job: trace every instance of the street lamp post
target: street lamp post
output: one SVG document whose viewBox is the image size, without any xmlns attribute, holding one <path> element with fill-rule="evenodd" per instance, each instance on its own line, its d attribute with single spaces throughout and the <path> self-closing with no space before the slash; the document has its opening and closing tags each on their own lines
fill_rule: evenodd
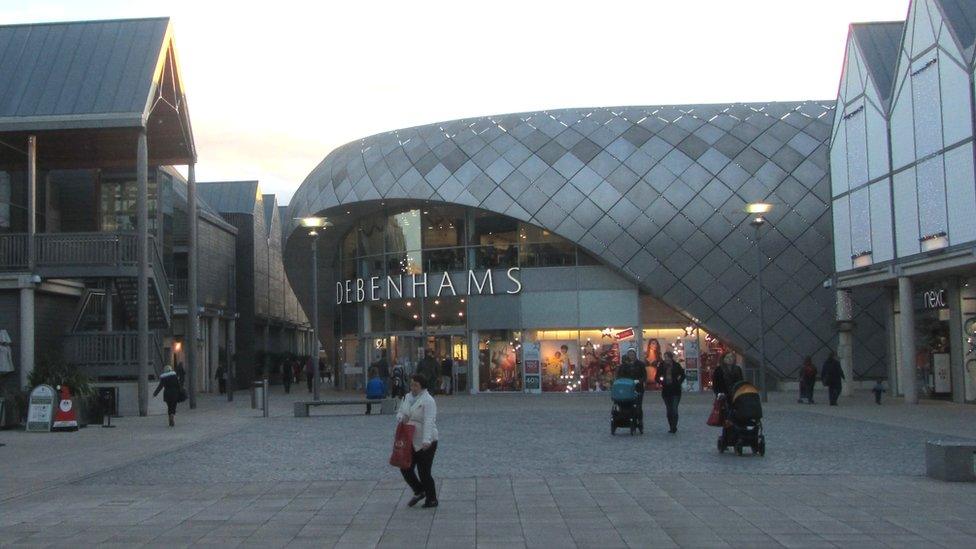
<svg viewBox="0 0 976 549">
<path fill-rule="evenodd" d="M 330 225 L 325 217 L 307 217 L 301 219 L 302 226 L 308 228 L 311 239 L 311 302 L 312 316 L 311 320 L 313 333 L 311 340 L 312 351 L 311 356 L 313 375 L 313 401 L 320 401 L 320 375 L 318 351 L 319 323 L 317 276 L 318 263 L 317 258 L 317 242 L 319 231 Z"/>
<path fill-rule="evenodd" d="M 766 381 L 765 331 L 762 279 L 763 262 L 760 242 L 761 228 L 767 222 L 762 215 L 772 210 L 772 205 L 765 203 L 753 203 L 746 206 L 746 212 L 755 215 L 749 224 L 755 228 L 755 239 L 757 267 L 757 285 L 759 320 L 759 346 L 760 354 L 759 373 L 759 382 L 761 393 L 762 402 L 768 402 L 768 389 Z"/>
</svg>

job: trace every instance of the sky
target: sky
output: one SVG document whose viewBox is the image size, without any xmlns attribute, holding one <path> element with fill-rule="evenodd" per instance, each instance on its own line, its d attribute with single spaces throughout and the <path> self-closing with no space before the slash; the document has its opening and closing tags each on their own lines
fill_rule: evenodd
<svg viewBox="0 0 976 549">
<path fill-rule="evenodd" d="M 334 148 L 362 137 L 395 129 L 466 117 L 570 107 L 712 103 L 836 98 L 849 22 L 904 20 L 909 0 L 673 0 L 553 2 L 535 0 L 435 1 L 250 2 L 213 0 L 171 0 L 167 2 L 132 0 L 0 0 L 0 22 L 11 23 L 163 16 L 171 16 L 198 152 L 198 181 L 256 179 L 284 205 L 312 169 Z"/>
</svg>

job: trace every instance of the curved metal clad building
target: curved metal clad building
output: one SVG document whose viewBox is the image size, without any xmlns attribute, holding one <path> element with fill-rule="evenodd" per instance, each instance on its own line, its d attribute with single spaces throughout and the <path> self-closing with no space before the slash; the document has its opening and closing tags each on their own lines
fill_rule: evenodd
<svg viewBox="0 0 976 549">
<path fill-rule="evenodd" d="M 754 361 L 758 358 L 758 333 L 755 233 L 743 208 L 749 202 L 765 201 L 775 205 L 761 236 L 768 364 L 779 377 L 793 377 L 806 354 L 819 360 L 834 343 L 835 294 L 824 287 L 833 270 L 827 145 L 834 111 L 833 100 L 771 103 L 570 109 L 472 118 L 392 131 L 352 142 L 332 151 L 306 179 L 291 201 L 285 262 L 289 278 L 307 310 L 309 306 L 308 239 L 293 219 L 311 215 L 326 215 L 334 224 L 320 239 L 319 299 L 323 341 L 333 341 L 336 287 L 339 250 L 351 227 L 381 212 L 434 204 L 456 205 L 475 212 L 492 212 L 574 243 L 585 256 L 595 259 L 638 293 L 663 303 Z M 856 364 L 861 375 L 881 364 L 885 346 L 872 337 L 858 337 Z M 883 330 L 882 316 L 866 305 L 857 323 L 857 335 Z M 561 318 L 552 318 L 552 328 L 580 327 Z M 521 279 L 527 293 L 534 279 L 526 268 Z M 468 310 L 468 322 L 474 322 L 475 311 Z"/>
</svg>

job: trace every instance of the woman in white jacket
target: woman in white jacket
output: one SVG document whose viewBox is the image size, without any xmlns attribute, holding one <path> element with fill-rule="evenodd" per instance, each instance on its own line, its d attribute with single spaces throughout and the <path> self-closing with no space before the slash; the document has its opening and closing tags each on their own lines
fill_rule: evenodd
<svg viewBox="0 0 976 549">
<path fill-rule="evenodd" d="M 432 464 L 437 447 L 438 434 L 436 426 L 437 405 L 428 391 L 429 381 L 423 374 L 416 374 L 411 377 L 410 392 L 405 398 L 397 414 L 397 420 L 414 426 L 412 464 L 411 469 L 401 469 L 402 476 L 415 494 L 407 504 L 412 507 L 417 504 L 421 499 L 425 499 L 424 508 L 438 507 L 435 484 L 431 474 Z"/>
</svg>

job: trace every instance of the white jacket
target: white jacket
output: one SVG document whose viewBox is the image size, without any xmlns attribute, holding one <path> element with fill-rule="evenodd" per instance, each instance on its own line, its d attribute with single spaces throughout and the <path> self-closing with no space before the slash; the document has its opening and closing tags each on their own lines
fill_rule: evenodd
<svg viewBox="0 0 976 549">
<path fill-rule="evenodd" d="M 397 420 L 414 426 L 413 446 L 415 451 L 420 451 L 424 443 L 428 444 L 438 440 L 438 432 L 436 426 L 437 405 L 427 390 L 423 390 L 416 398 L 411 392 L 406 395 L 397 414 Z"/>
</svg>

